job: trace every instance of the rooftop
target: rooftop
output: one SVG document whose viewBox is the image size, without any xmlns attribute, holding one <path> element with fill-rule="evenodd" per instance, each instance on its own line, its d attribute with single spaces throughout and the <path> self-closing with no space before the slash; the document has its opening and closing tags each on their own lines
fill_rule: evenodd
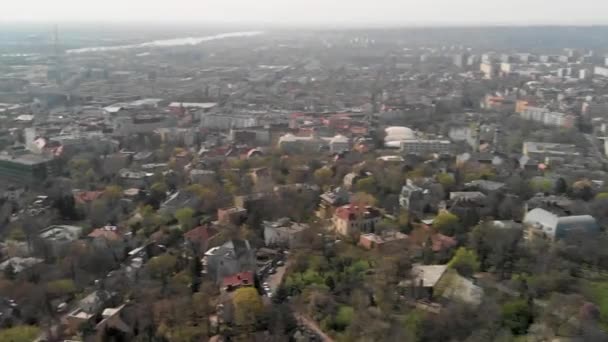
<svg viewBox="0 0 608 342">
<path fill-rule="evenodd" d="M 412 274 L 414 278 L 415 285 L 420 285 L 423 287 L 434 287 L 445 273 L 448 267 L 447 265 L 414 265 L 412 269 Z"/>
<path fill-rule="evenodd" d="M 40 155 L 31 154 L 15 155 L 10 155 L 3 152 L 0 156 L 0 161 L 10 161 L 21 164 L 28 165 L 35 165 L 42 164 L 48 162 L 52 160 L 52 158 L 47 157 Z"/>
</svg>

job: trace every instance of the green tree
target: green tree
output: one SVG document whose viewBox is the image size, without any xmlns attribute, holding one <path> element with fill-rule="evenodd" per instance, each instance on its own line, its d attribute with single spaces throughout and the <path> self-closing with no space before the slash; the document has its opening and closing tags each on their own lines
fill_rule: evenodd
<svg viewBox="0 0 608 342">
<path fill-rule="evenodd" d="M 450 189 L 455 184 L 455 180 L 453 175 L 446 173 L 438 173 L 436 177 L 438 182 L 445 188 L 443 189 Z"/>
<path fill-rule="evenodd" d="M 561 177 L 556 181 L 554 188 L 555 193 L 560 194 L 565 194 L 568 190 L 568 185 L 565 179 Z"/>
<path fill-rule="evenodd" d="M 347 328 L 351 323 L 353 319 L 354 314 L 354 310 L 353 307 L 347 306 L 340 306 L 338 310 L 338 312 L 334 320 L 334 324 L 337 330 L 341 331 Z"/>
<path fill-rule="evenodd" d="M 532 322 L 534 317 L 531 306 L 525 299 L 518 299 L 504 303 L 502 309 L 503 325 L 510 329 L 515 334 L 522 335 L 526 333 L 528 328 Z"/>
<path fill-rule="evenodd" d="M 262 315 L 263 311 L 263 302 L 256 289 L 252 287 L 247 287 L 236 290 L 233 300 L 235 311 L 235 323 L 240 326 L 247 326 L 252 327 L 258 322 Z"/>
<path fill-rule="evenodd" d="M 372 195 L 368 193 L 362 192 L 358 192 L 353 195 L 351 199 L 351 203 L 368 206 L 367 205 L 371 206 L 375 206 L 377 203 L 377 199 Z"/>
<path fill-rule="evenodd" d="M 16 278 L 16 272 L 14 267 L 10 261 L 6 267 L 5 266 L 4 272 L 4 276 L 6 279 L 13 280 Z"/>
<path fill-rule="evenodd" d="M 168 254 L 162 254 L 164 255 L 157 256 L 151 259 L 147 264 L 147 268 L 152 276 L 159 279 L 165 279 L 175 271 L 177 263 L 177 259 L 175 256 Z"/>
<path fill-rule="evenodd" d="M 115 201 L 119 200 L 122 196 L 123 195 L 123 191 L 121 187 L 116 185 L 110 185 L 105 188 L 103 196 L 109 200 L 111 201 Z"/>
<path fill-rule="evenodd" d="M 47 290 L 49 294 L 54 297 L 60 297 L 74 294 L 77 290 L 73 280 L 71 279 L 60 279 L 58 280 L 52 281 L 47 284 Z"/>
<path fill-rule="evenodd" d="M 442 212 L 436 216 L 433 222 L 433 227 L 435 228 L 443 234 L 447 235 L 452 236 L 460 232 L 462 228 L 459 217 L 449 212 Z"/>
<path fill-rule="evenodd" d="M 185 207 L 180 209 L 176 211 L 174 216 L 178 221 L 183 230 L 187 230 L 193 228 L 194 224 L 194 210 L 188 207 Z"/>
<path fill-rule="evenodd" d="M 473 250 L 468 249 L 464 247 L 459 247 L 454 256 L 448 264 L 449 268 L 452 268 L 458 271 L 461 275 L 466 276 L 470 276 L 474 274 L 479 269 L 480 265 L 477 255 Z"/>
<path fill-rule="evenodd" d="M 315 183 L 321 187 L 325 187 L 331 184 L 332 179 L 333 177 L 333 173 L 331 169 L 326 167 L 324 167 L 319 169 L 314 172 L 314 177 Z"/>
<path fill-rule="evenodd" d="M 535 192 L 549 192 L 552 190 L 553 186 L 552 182 L 548 179 L 544 178 L 536 178 L 530 181 L 530 186 L 533 190 Z"/>
<path fill-rule="evenodd" d="M 601 192 L 603 193 L 598 193 L 595 197 L 596 200 L 603 200 L 608 199 L 608 192 Z"/>
<path fill-rule="evenodd" d="M 36 339 L 36 338 L 40 333 L 40 329 L 34 326 L 24 325 L 20 325 L 9 328 L 0 330 L 0 341 L 13 342 L 30 342 Z"/>
<path fill-rule="evenodd" d="M 359 180 L 355 183 L 355 188 L 357 191 L 364 192 L 369 194 L 373 194 L 376 193 L 377 189 L 377 184 L 375 178 L 370 176 Z"/>
<path fill-rule="evenodd" d="M 158 201 L 159 202 L 163 200 L 166 196 L 167 188 L 166 184 L 163 182 L 157 182 L 152 185 L 150 189 L 151 193 L 151 197 Z"/>
</svg>

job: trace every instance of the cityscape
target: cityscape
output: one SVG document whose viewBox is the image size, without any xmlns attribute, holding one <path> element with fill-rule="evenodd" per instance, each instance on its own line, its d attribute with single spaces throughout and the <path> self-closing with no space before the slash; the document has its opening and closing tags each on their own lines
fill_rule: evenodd
<svg viewBox="0 0 608 342">
<path fill-rule="evenodd" d="M 92 24 L 6 24 L 0 45 L 0 342 L 108 341 L 190 342 L 199 341 L 469 341 L 608 341 L 608 26 L 527 25 L 398 26 L 382 27 L 284 27 L 268 25 L 193 25 L 119 26 L 100 31 Z"/>
</svg>

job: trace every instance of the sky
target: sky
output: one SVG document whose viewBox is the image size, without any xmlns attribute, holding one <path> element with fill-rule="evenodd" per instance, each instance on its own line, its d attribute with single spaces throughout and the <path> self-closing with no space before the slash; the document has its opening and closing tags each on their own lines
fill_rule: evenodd
<svg viewBox="0 0 608 342">
<path fill-rule="evenodd" d="M 510 25 L 540 25 L 544 24 L 571 25 L 608 24 L 608 0 L 602 0 L 401 0 L 0 0 L 0 22 L 28 21 L 49 22 L 85 22 L 89 21 L 104 22 L 147 22 L 152 21 L 202 23 L 224 23 L 325 26 L 424 26 L 449 25 Z"/>
</svg>

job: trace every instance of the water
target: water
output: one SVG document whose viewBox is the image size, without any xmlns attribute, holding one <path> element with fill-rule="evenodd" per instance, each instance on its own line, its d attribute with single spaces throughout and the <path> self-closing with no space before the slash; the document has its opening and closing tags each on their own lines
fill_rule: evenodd
<svg viewBox="0 0 608 342">
<path fill-rule="evenodd" d="M 256 36 L 264 33 L 260 31 L 246 31 L 244 32 L 234 32 L 202 37 L 193 37 L 159 40 L 137 44 L 111 46 L 91 47 L 67 50 L 66 52 L 78 54 L 78 53 L 101 52 L 129 49 L 178 46 L 189 45 L 196 45 L 204 42 L 229 38 L 246 37 Z"/>
</svg>

